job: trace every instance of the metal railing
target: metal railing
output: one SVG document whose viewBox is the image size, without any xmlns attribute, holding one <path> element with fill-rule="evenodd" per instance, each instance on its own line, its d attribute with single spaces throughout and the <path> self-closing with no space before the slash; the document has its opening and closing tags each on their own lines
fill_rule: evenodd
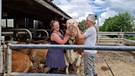
<svg viewBox="0 0 135 76">
<path fill-rule="evenodd" d="M 39 32 L 44 32 L 44 35 L 47 35 L 42 37 L 45 41 L 48 39 L 49 39 L 49 34 L 46 30 L 42 29 L 28 29 L 32 32 L 36 32 L 34 31 Z M 33 38 L 35 37 L 34 35 Z M 37 38 L 39 38 L 38 36 Z M 41 37 L 40 36 L 40 38 L 41 38 Z"/>
<path fill-rule="evenodd" d="M 20 28 L 14 29 L 7 29 L 3 28 L 2 30 L 2 32 L 3 30 L 2 35 L 4 35 L 3 32 L 16 32 L 14 31 L 19 32 L 27 32 L 29 36 L 29 42 L 33 41 L 32 40 L 32 36 L 31 32 L 27 29 L 18 29 Z"/>
<path fill-rule="evenodd" d="M 8 44 L 8 65 L 7 74 L 8 76 L 12 75 L 16 76 L 14 75 L 20 75 L 18 74 L 23 75 L 28 75 L 26 76 L 30 75 L 30 76 L 34 74 L 32 74 L 26 73 L 28 74 L 24 73 L 26 74 L 22 73 L 11 73 L 12 63 L 11 65 L 12 62 L 12 58 L 11 60 L 12 54 L 11 52 L 13 51 L 10 49 L 21 49 L 26 48 L 41 49 L 47 49 L 51 48 L 60 49 L 78 49 L 93 50 L 109 50 L 118 51 L 116 50 L 123 51 L 135 51 L 135 47 L 133 46 L 90 46 L 92 47 L 81 45 L 57 45 L 43 44 Z M 45 76 L 49 76 L 47 75 L 52 76 L 67 76 L 65 75 L 61 74 L 63 75 L 51 74 L 41 74 L 43 73 L 39 74 L 36 73 L 36 74 L 33 75 L 39 76 L 44 75 Z M 77 75 L 72 75 L 75 76 Z"/>
</svg>

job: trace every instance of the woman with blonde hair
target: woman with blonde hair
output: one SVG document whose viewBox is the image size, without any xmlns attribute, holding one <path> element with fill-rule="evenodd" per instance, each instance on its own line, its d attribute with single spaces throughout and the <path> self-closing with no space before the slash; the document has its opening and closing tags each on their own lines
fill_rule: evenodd
<svg viewBox="0 0 135 76">
<path fill-rule="evenodd" d="M 57 73 L 58 72 L 58 68 L 65 68 L 66 67 L 65 63 L 64 54 L 64 50 L 62 49 L 57 49 L 51 48 L 53 49 L 48 49 L 48 51 L 46 59 L 46 66 L 50 68 L 51 68 L 50 73 Z M 60 26 L 58 21 L 56 20 L 52 20 L 50 24 L 52 28 L 52 31 L 50 39 L 51 37 L 51 44 L 54 45 L 54 44 L 61 45 L 65 44 L 68 40 L 69 39 L 69 35 L 67 35 L 68 33 L 67 31 L 65 37 L 63 36 L 59 30 L 60 30 Z"/>
</svg>

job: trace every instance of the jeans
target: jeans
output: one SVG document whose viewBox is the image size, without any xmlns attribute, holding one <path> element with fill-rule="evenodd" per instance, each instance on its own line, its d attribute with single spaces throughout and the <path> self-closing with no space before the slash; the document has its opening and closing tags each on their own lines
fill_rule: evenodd
<svg viewBox="0 0 135 76">
<path fill-rule="evenodd" d="M 94 76 L 95 73 L 96 75 L 95 62 L 95 55 L 97 54 L 93 54 L 87 53 L 85 51 L 84 58 L 84 71 L 85 75 Z"/>
</svg>

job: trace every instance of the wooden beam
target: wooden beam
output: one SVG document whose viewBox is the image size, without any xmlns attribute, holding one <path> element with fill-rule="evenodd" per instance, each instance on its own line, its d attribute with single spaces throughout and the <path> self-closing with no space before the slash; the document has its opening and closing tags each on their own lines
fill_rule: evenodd
<svg viewBox="0 0 135 76">
<path fill-rule="evenodd" d="M 64 18 L 69 19 L 70 17 L 67 15 L 62 10 L 60 10 L 60 8 L 57 7 L 57 10 L 56 7 L 55 7 L 47 3 L 46 1 L 43 0 L 35 0 L 35 1 L 48 8 L 49 10 L 51 10 L 62 16 L 62 17 L 64 17 Z M 59 9 L 59 10 L 58 10 Z"/>
</svg>

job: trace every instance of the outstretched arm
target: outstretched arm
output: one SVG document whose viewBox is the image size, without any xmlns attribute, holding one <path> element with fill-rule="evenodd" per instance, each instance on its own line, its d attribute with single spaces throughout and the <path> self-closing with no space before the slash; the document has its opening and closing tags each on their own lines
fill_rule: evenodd
<svg viewBox="0 0 135 76">
<path fill-rule="evenodd" d="M 86 36 L 82 34 L 78 26 L 76 26 L 79 38 L 81 39 L 85 39 L 86 37 Z"/>
<path fill-rule="evenodd" d="M 68 41 L 69 37 L 69 35 L 66 35 L 63 40 L 60 38 L 58 34 L 53 33 L 51 36 L 51 39 L 60 44 L 64 44 Z"/>
</svg>

